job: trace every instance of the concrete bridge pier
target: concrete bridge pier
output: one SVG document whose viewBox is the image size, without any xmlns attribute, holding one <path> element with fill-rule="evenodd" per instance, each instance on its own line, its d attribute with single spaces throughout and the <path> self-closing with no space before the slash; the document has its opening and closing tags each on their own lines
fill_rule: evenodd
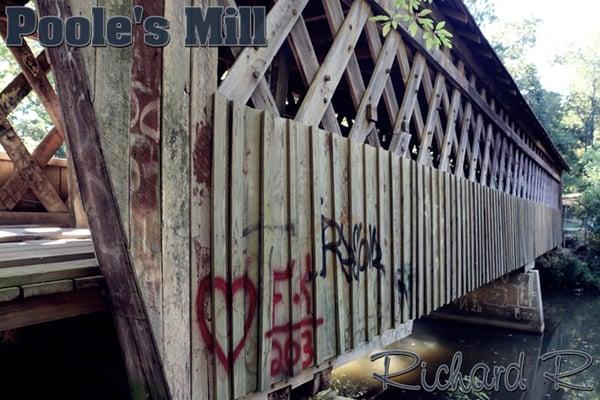
<svg viewBox="0 0 600 400">
<path fill-rule="evenodd" d="M 441 319 L 487 326 L 491 326 L 537 333 L 542 333 L 544 329 L 544 321 L 540 281 L 538 271 L 534 269 L 534 261 L 525 266 L 524 270 L 516 271 L 498 279 L 474 291 L 467 294 L 455 301 L 433 313 L 431 317 Z"/>
</svg>

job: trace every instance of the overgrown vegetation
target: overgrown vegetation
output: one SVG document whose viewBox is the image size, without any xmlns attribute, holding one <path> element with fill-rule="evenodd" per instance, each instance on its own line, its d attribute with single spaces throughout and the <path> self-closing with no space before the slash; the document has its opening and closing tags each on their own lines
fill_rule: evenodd
<svg viewBox="0 0 600 400">
<path fill-rule="evenodd" d="M 555 58 L 556 67 L 562 66 L 575 72 L 575 78 L 566 94 L 556 93 L 546 89 L 540 79 L 536 65 L 527 58 L 528 51 L 535 46 L 539 19 L 532 17 L 524 17 L 518 22 L 506 22 L 498 20 L 492 0 L 464 0 L 483 30 L 497 32 L 488 38 L 514 79 L 533 110 L 572 169 L 564 178 L 564 193 L 581 193 L 581 198 L 574 210 L 587 232 L 587 240 L 583 243 L 572 243 L 572 248 L 557 251 L 540 261 L 542 281 L 549 286 L 559 288 L 580 288 L 600 292 L 600 134 L 599 126 L 600 106 L 600 36 L 589 40 L 589 45 L 581 47 L 574 46 L 566 53 Z"/>
<path fill-rule="evenodd" d="M 383 36 L 387 36 L 392 29 L 396 29 L 401 25 L 405 26 L 408 31 L 415 37 L 420 32 L 427 48 L 438 48 L 443 46 L 448 48 L 452 48 L 452 39 L 453 35 L 446 29 L 446 22 L 442 20 L 436 21 L 432 18 L 433 10 L 427 7 L 434 0 L 395 0 L 395 10 L 389 10 L 391 15 L 381 15 L 372 17 L 371 20 L 381 22 Z"/>
</svg>

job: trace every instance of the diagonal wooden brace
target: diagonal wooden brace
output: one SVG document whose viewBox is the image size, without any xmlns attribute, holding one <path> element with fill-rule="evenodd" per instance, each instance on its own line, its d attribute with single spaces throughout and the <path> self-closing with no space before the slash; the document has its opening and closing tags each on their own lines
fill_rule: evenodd
<svg viewBox="0 0 600 400">
<path fill-rule="evenodd" d="M 68 212 L 67 208 L 54 188 L 47 178 L 38 164 L 29 153 L 7 119 L 5 115 L 0 114 L 0 142 L 13 162 L 15 167 L 22 179 L 22 182 L 32 191 L 49 212 Z M 14 201 L 19 201 L 9 192 L 2 192 L 0 196 L 0 208 L 10 198 Z"/>
</svg>

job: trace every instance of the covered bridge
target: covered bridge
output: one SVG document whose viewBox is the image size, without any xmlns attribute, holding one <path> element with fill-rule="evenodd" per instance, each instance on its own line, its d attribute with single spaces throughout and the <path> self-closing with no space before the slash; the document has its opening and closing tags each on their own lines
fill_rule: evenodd
<svg viewBox="0 0 600 400">
<path fill-rule="evenodd" d="M 234 399 L 267 397 L 271 391 L 281 395 L 325 370 L 397 339 L 405 322 L 420 317 L 493 280 L 525 266 L 562 243 L 561 177 L 567 166 L 461 0 L 433 1 L 433 13 L 454 34 L 452 50 L 426 49 L 419 32 L 414 38 L 403 25 L 384 37 L 373 17 L 394 8 L 391 0 L 315 0 L 239 1 L 237 5 L 265 5 L 267 9 L 267 47 L 185 48 L 184 6 L 235 5 L 234 0 L 38 0 L 41 15 L 90 15 L 90 6 L 106 6 L 108 15 L 131 15 L 133 5 L 143 5 L 146 15 L 165 15 L 170 21 L 171 44 L 162 49 L 143 45 L 141 26 L 136 26 L 132 48 L 47 48 L 61 106 L 54 109 L 55 129 L 67 138 L 100 269 L 104 277 L 135 397 L 167 398 L 167 385 L 173 399 Z M 23 68 L 24 82 L 43 99 L 55 95 L 45 76 L 47 60 L 24 47 L 11 49 Z M 15 142 L 10 125 L 1 125 L 2 144 Z M 36 191 L 52 207 L 43 190 Z"/>
</svg>

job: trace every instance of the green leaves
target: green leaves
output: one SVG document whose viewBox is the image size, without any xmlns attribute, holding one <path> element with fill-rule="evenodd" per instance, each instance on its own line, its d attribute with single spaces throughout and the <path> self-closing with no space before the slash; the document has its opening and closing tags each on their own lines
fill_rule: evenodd
<svg viewBox="0 0 600 400">
<path fill-rule="evenodd" d="M 390 16 L 386 15 L 379 15 L 373 17 L 369 20 L 382 23 L 382 32 L 384 37 L 388 35 L 392 29 L 397 29 L 400 24 L 415 38 L 420 32 L 425 44 L 428 49 L 443 47 L 452 48 L 452 39 L 453 35 L 446 29 L 446 21 L 440 21 L 436 23 L 431 17 L 434 12 L 425 5 L 431 4 L 433 0 L 395 0 L 396 12 Z"/>
</svg>

